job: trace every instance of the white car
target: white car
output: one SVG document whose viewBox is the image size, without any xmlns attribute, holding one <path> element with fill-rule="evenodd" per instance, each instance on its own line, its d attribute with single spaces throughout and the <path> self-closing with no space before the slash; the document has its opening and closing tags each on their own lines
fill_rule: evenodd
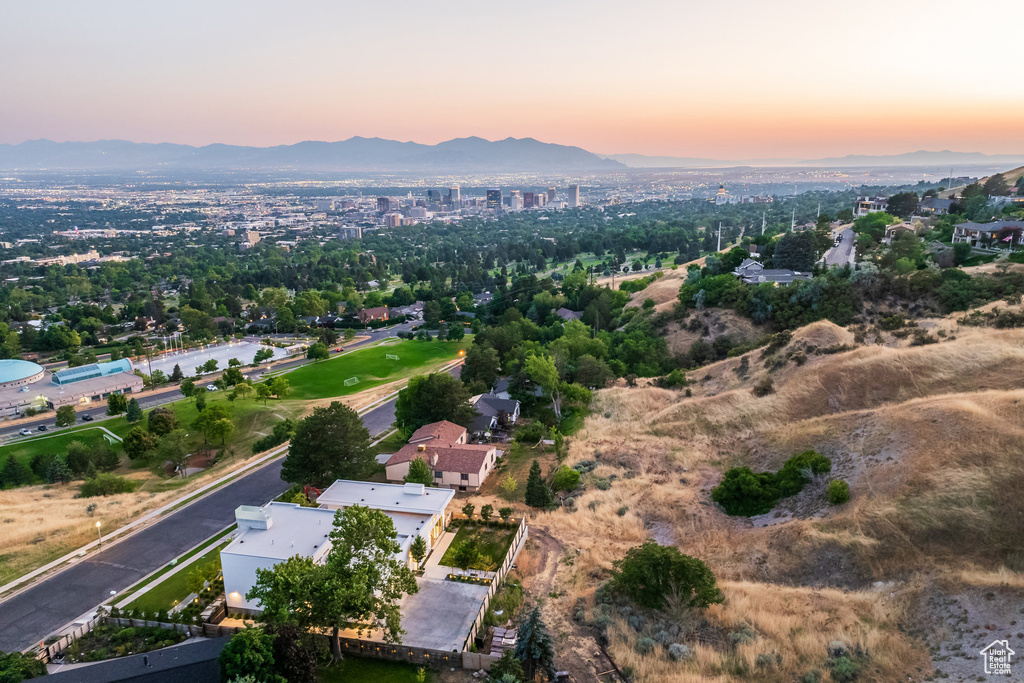
<svg viewBox="0 0 1024 683">
<path fill-rule="evenodd" d="M 32 434 L 32 433 L 29 429 L 25 428 L 21 428 L 18 433 L 23 436 L 28 436 Z"/>
<path fill-rule="evenodd" d="M 215 391 L 219 389 L 213 384 L 208 384 L 206 388 L 207 388 L 208 391 Z"/>
</svg>

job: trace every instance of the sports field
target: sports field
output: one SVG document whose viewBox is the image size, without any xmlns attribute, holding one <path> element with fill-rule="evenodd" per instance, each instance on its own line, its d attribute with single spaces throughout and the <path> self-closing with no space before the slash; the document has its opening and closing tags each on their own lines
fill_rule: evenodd
<svg viewBox="0 0 1024 683">
<path fill-rule="evenodd" d="M 68 445 L 74 441 L 79 441 L 87 445 L 91 445 L 103 441 L 108 435 L 101 429 L 91 426 L 70 431 L 61 431 L 54 433 L 40 433 L 35 437 L 0 447 L 0 463 L 5 462 L 8 456 L 12 456 L 22 461 L 27 465 L 33 456 L 39 453 L 57 455 L 66 453 Z M 110 446 L 116 451 L 121 450 L 120 442 L 114 441 Z M 117 429 L 110 429 L 117 434 Z M 105 421 L 104 426 L 110 428 Z"/>
<path fill-rule="evenodd" d="M 461 342 L 446 342 L 407 340 L 360 349 L 328 360 L 303 366 L 283 375 L 289 380 L 293 391 L 289 398 L 306 400 L 349 395 L 392 381 L 431 371 L 459 358 L 459 351 L 467 348 L 471 342 L 472 336 L 468 334 Z M 357 382 L 346 385 L 346 381 L 356 377 Z M 388 355 L 397 356 L 398 360 L 388 359 Z"/>
</svg>

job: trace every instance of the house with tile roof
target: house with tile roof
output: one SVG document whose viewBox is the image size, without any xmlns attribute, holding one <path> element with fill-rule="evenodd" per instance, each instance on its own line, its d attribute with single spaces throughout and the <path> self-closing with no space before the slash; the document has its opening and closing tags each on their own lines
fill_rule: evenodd
<svg viewBox="0 0 1024 683">
<path fill-rule="evenodd" d="M 432 471 L 435 486 L 465 491 L 476 491 L 493 469 L 501 454 L 493 444 L 469 444 L 467 429 L 449 421 L 442 421 L 423 426 L 414 432 L 408 443 L 391 456 L 385 464 L 387 481 L 402 482 L 408 473 L 411 462 L 416 459 L 424 460 Z"/>
</svg>

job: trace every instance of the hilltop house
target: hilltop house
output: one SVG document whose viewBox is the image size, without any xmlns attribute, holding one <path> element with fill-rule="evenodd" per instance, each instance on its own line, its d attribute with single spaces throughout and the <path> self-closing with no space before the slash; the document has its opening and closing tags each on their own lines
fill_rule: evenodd
<svg viewBox="0 0 1024 683">
<path fill-rule="evenodd" d="M 1024 244 L 1024 221 L 999 220 L 986 223 L 965 222 L 955 225 L 952 238 L 952 243 L 969 243 L 973 247 L 1007 248 Z"/>
<path fill-rule="evenodd" d="M 950 199 L 946 199 L 935 197 L 925 197 L 918 205 L 918 213 L 923 214 L 946 215 L 954 202 Z"/>
<path fill-rule="evenodd" d="M 777 284 L 789 284 L 797 280 L 807 280 L 812 278 L 812 274 L 785 269 L 767 269 L 758 261 L 751 259 L 746 259 L 734 270 L 734 274 L 747 284 L 757 284 L 767 282 Z"/>
<path fill-rule="evenodd" d="M 387 481 L 402 482 L 408 473 L 411 462 L 416 459 L 424 460 L 432 471 L 435 485 L 463 491 L 474 491 L 478 489 L 495 466 L 500 451 L 492 444 L 468 444 L 468 430 L 447 420 L 423 426 L 414 432 L 408 443 L 391 456 L 385 464 Z"/>
</svg>

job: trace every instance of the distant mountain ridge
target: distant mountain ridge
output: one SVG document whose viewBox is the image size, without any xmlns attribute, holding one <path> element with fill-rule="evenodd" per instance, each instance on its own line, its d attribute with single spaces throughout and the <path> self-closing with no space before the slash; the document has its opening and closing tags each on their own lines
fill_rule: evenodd
<svg viewBox="0 0 1024 683">
<path fill-rule="evenodd" d="M 1024 164 L 1024 154 L 1008 154 L 990 155 L 976 152 L 930 151 L 921 150 L 914 152 L 889 155 L 854 155 L 806 160 L 796 158 L 724 159 L 663 156 L 650 156 L 638 154 L 623 154 L 603 155 L 609 159 L 618 161 L 632 168 L 707 168 L 741 166 L 808 166 L 825 167 L 829 166 L 852 167 L 961 165 L 968 164 Z"/>
<path fill-rule="evenodd" d="M 375 138 L 354 137 L 347 140 L 335 142 L 310 141 L 270 147 L 256 147 L 213 144 L 199 147 L 172 143 L 138 143 L 120 140 L 105 140 L 90 142 L 55 142 L 48 140 L 34 140 L 14 145 L 0 144 L 0 169 L 15 170 L 155 170 L 159 169 L 232 170 L 273 169 L 283 170 L 381 172 L 538 172 L 622 170 L 626 165 L 596 155 L 578 147 L 546 143 L 530 138 L 490 141 L 477 137 L 458 138 L 432 145 Z"/>
</svg>

